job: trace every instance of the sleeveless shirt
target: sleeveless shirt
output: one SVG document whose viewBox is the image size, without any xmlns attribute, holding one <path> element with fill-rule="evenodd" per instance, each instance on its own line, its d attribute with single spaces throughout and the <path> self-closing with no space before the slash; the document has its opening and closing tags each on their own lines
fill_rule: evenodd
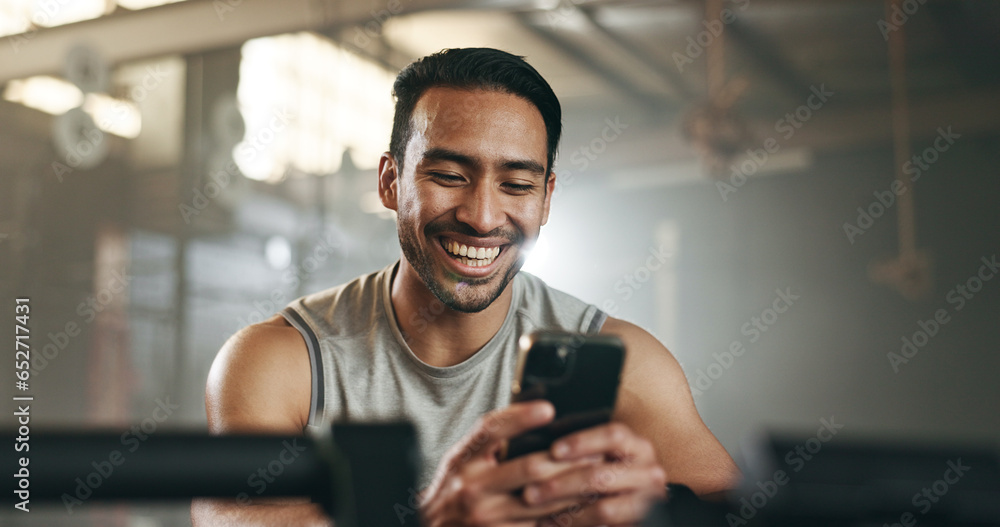
<svg viewBox="0 0 1000 527">
<path fill-rule="evenodd" d="M 546 285 L 541 279 L 523 271 L 514 276 L 511 306 L 499 330 L 484 346 L 463 362 L 449 367 L 436 367 L 423 362 L 412 352 L 401 333 L 390 297 L 391 284 L 399 265 L 398 261 L 380 270 L 357 278 L 347 283 L 293 300 L 280 314 L 301 333 L 307 345 L 311 365 L 312 387 L 308 429 L 322 430 L 334 422 L 368 422 L 409 420 L 416 428 L 421 453 L 420 490 L 429 485 L 441 456 L 468 432 L 482 414 L 508 405 L 517 357 L 519 336 L 542 329 L 597 333 L 608 316 L 596 307 Z M 414 324 L 433 324 L 434 313 L 430 311 L 415 316 Z"/>
</svg>

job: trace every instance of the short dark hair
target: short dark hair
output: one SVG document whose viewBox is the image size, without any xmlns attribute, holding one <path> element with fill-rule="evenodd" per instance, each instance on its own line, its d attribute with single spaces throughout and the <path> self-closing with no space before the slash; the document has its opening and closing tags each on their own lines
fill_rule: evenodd
<svg viewBox="0 0 1000 527">
<path fill-rule="evenodd" d="M 444 50 L 422 58 L 410 64 L 399 73 L 393 85 L 393 95 L 396 100 L 393 126 L 390 143 L 390 152 L 398 165 L 402 166 L 406 147 L 412 134 L 411 117 L 418 100 L 429 88 L 443 86 L 464 89 L 482 89 L 499 91 L 522 97 L 533 104 L 540 112 L 546 127 L 547 151 L 546 182 L 552 168 L 561 133 L 561 108 L 557 98 L 549 85 L 539 73 L 520 56 L 490 48 L 455 48 Z"/>
</svg>

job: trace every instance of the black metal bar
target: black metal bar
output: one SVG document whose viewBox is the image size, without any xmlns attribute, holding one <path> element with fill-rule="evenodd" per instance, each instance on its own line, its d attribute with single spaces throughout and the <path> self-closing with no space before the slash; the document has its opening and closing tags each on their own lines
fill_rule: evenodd
<svg viewBox="0 0 1000 527">
<path fill-rule="evenodd" d="M 0 503 L 56 501 L 73 508 L 91 500 L 183 500 L 198 497 L 231 498 L 243 503 L 258 497 L 307 496 L 320 503 L 341 527 L 372 525 L 417 525 L 416 508 L 410 506 L 416 494 L 416 479 L 419 462 L 415 431 L 409 423 L 335 425 L 327 436 L 230 435 L 213 437 L 205 433 L 143 432 L 140 427 L 114 432 L 32 432 L 25 442 L 16 431 L 0 432 L 0 443 L 10 448 L 0 461 Z"/>
<path fill-rule="evenodd" d="M 258 479 L 265 485 L 261 494 L 269 496 L 310 496 L 329 476 L 312 440 L 304 437 L 230 436 L 213 437 L 206 434 L 183 434 L 162 432 L 146 435 L 139 432 L 105 432 L 32 434 L 27 451 L 30 497 L 38 500 L 87 499 L 182 499 L 196 497 L 236 497 L 241 493 L 258 496 L 255 484 Z M 14 492 L 20 482 L 7 476 L 0 485 L 0 499 L 6 501 L 17 498 Z M 18 456 L 4 461 L 3 474 L 15 474 L 21 469 Z M 13 435 L 5 434 L 0 441 L 6 445 L 16 444 Z M 259 471 L 272 480 L 268 483 Z"/>
</svg>

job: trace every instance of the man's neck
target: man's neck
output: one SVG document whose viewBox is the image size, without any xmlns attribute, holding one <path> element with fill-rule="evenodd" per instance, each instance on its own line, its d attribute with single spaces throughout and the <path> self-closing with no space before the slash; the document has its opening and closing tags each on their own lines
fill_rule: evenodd
<svg viewBox="0 0 1000 527">
<path fill-rule="evenodd" d="M 506 317 L 512 300 L 512 282 L 508 284 L 498 298 L 485 309 L 476 313 L 466 313 L 453 310 L 443 305 L 426 286 L 414 269 L 402 258 L 391 286 L 391 301 L 397 322 L 410 348 L 419 359 L 432 366 L 445 367 L 460 364 L 480 349 L 498 332 Z"/>
</svg>

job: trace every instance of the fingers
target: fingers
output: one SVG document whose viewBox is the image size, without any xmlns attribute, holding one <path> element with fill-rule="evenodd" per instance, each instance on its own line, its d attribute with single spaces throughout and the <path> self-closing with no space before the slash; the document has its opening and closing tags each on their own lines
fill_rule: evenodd
<svg viewBox="0 0 1000 527">
<path fill-rule="evenodd" d="M 489 474 L 496 466 L 496 455 L 504 441 L 519 434 L 546 424 L 554 418 L 554 409 L 549 402 L 540 400 L 513 404 L 505 408 L 494 411 L 482 416 L 466 436 L 450 448 L 443 458 L 428 489 L 427 495 L 438 495 L 439 488 L 452 474 L 463 473 L 468 480 L 478 474 Z M 505 491 L 518 487 L 509 487 L 507 483 L 501 483 L 490 488 L 499 488 Z"/>
<path fill-rule="evenodd" d="M 550 449 L 553 459 L 560 460 L 566 460 L 595 455 L 605 455 L 614 459 L 623 459 L 635 460 L 642 463 L 654 462 L 656 458 L 654 449 L 649 441 L 636 434 L 627 426 L 621 423 L 613 422 L 604 425 L 583 430 L 567 436 L 555 442 Z"/>
<path fill-rule="evenodd" d="M 614 495 L 624 493 L 635 493 L 650 497 L 665 497 L 665 487 L 667 480 L 665 472 L 658 464 L 639 465 L 629 462 L 587 464 L 563 472 L 549 479 L 526 486 L 522 496 L 525 502 L 530 505 L 574 499 L 579 501 L 597 495 Z"/>
<path fill-rule="evenodd" d="M 565 500 L 532 506 L 527 506 L 519 499 L 509 494 L 496 494 L 485 498 L 480 497 L 475 500 L 467 510 L 464 524 L 475 525 L 496 525 L 502 522 L 529 522 L 532 526 L 541 518 L 549 517 L 576 504 L 578 500 Z"/>
<path fill-rule="evenodd" d="M 581 467 L 601 462 L 603 458 L 599 456 L 591 456 L 563 461 L 553 460 L 547 451 L 542 451 L 523 456 L 501 463 L 491 471 L 487 490 L 497 492 L 510 491 L 521 488 L 529 484 L 546 480 L 558 474 Z"/>
<path fill-rule="evenodd" d="M 554 407 L 546 401 L 532 401 L 527 403 L 518 403 L 482 416 L 464 438 L 455 444 L 447 451 L 438 467 L 429 490 L 429 494 L 435 494 L 437 488 L 444 480 L 446 476 L 463 467 L 469 469 L 477 461 L 490 461 L 489 465 L 495 464 L 495 456 L 504 441 L 523 432 L 543 425 L 551 421 L 554 415 Z"/>
<path fill-rule="evenodd" d="M 652 444 L 622 423 L 610 423 L 568 435 L 555 443 L 550 450 L 554 462 L 599 458 L 603 462 L 583 464 L 526 486 L 522 498 L 527 505 L 535 505 L 576 500 L 577 504 L 551 516 L 538 525 L 581 526 L 633 524 L 641 521 L 654 501 L 666 497 L 667 474 L 658 463 Z"/>
<path fill-rule="evenodd" d="M 442 490 L 442 499 L 433 502 L 424 507 L 425 518 L 450 518 L 461 519 L 457 523 L 464 525 L 513 525 L 522 522 L 534 527 L 538 519 L 554 514 L 575 504 L 579 500 L 555 500 L 544 504 L 527 505 L 518 497 L 509 492 L 493 493 L 485 492 L 483 482 L 479 480 L 465 480 L 455 476 Z M 424 522 L 430 524 L 437 522 Z"/>
<path fill-rule="evenodd" d="M 542 400 L 511 404 L 507 407 L 488 413 L 481 418 L 466 439 L 465 443 L 479 446 L 478 451 L 492 453 L 496 451 L 504 441 L 530 430 L 547 424 L 553 419 L 555 411 L 551 403 Z"/>
<path fill-rule="evenodd" d="M 589 500 L 580 505 L 550 516 L 538 524 L 543 527 L 597 526 L 598 525 L 634 525 L 643 521 L 653 503 L 646 494 L 624 494 L 622 495 L 610 496 L 599 499 Z"/>
</svg>

